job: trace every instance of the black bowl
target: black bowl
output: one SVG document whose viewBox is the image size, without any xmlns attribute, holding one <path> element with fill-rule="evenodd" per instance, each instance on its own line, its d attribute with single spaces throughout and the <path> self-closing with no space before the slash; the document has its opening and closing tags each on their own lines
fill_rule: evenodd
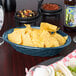
<svg viewBox="0 0 76 76">
<path fill-rule="evenodd" d="M 76 31 L 76 27 L 71 27 L 64 25 L 64 28 L 69 31 L 71 32 L 72 31 Z"/>
<path fill-rule="evenodd" d="M 57 10 L 46 10 L 42 8 L 42 7 L 44 4 L 41 6 L 40 11 L 41 9 L 42 14 L 47 15 L 49 15 L 60 14 L 60 13 L 62 10 L 62 6 L 58 4 L 54 3 L 44 3 L 47 4 L 55 4 L 59 6 L 59 9 Z"/>
<path fill-rule="evenodd" d="M 17 16 L 18 10 L 15 14 L 15 19 L 16 25 L 17 25 L 21 26 L 25 24 L 29 24 L 35 26 L 33 25 L 37 26 L 35 25 L 40 25 L 40 23 L 42 20 L 41 13 L 39 12 L 33 11 L 36 12 L 36 15 L 32 17 L 22 18 L 23 17 L 19 17 Z"/>
</svg>

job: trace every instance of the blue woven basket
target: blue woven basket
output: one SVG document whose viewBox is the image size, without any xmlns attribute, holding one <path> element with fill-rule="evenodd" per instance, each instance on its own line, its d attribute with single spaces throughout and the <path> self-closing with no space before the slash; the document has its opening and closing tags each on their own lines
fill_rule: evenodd
<svg viewBox="0 0 76 76">
<path fill-rule="evenodd" d="M 8 34 L 14 31 L 12 30 L 14 29 L 11 29 L 7 31 L 3 34 L 3 39 L 8 43 L 15 49 L 17 50 L 15 51 L 21 52 L 21 53 L 33 56 L 39 56 L 44 57 L 49 56 L 53 56 L 57 54 L 63 50 L 61 49 L 63 49 L 68 46 L 71 42 L 71 39 L 69 35 L 68 38 L 65 44 L 62 46 L 49 48 L 44 48 L 32 47 L 20 45 L 13 43 L 8 40 Z M 64 36 L 68 35 L 60 30 L 57 32 L 63 36 Z M 34 28 L 40 28 L 38 27 L 31 27 Z M 22 28 L 22 27 L 21 26 L 21 28 Z"/>
</svg>

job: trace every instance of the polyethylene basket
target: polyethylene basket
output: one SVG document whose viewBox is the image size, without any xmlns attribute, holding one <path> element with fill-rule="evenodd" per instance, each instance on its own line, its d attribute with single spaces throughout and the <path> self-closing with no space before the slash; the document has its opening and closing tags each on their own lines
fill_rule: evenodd
<svg viewBox="0 0 76 76">
<path fill-rule="evenodd" d="M 53 56 L 59 53 L 66 47 L 71 43 L 71 39 L 69 35 L 68 38 L 65 44 L 62 46 L 49 48 L 45 48 L 33 47 L 20 45 L 13 43 L 8 40 L 8 34 L 14 31 L 12 30 L 14 29 L 11 29 L 7 31 L 3 34 L 3 39 L 8 43 L 17 51 L 24 54 L 34 56 L 46 57 L 47 56 Z M 68 35 L 60 30 L 57 32 L 63 36 L 64 36 Z M 31 27 L 34 28 L 40 28 L 38 27 Z M 22 27 L 21 26 L 21 28 L 22 28 Z"/>
</svg>

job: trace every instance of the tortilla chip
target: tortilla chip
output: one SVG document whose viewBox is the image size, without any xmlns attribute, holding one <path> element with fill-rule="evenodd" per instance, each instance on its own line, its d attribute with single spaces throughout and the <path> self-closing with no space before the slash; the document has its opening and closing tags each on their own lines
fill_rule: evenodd
<svg viewBox="0 0 76 76">
<path fill-rule="evenodd" d="M 24 31 L 26 29 L 24 28 L 15 28 L 14 31 Z"/>
<path fill-rule="evenodd" d="M 15 28 L 14 31 L 18 31 L 22 33 L 25 33 L 26 29 L 24 28 Z"/>
<path fill-rule="evenodd" d="M 57 38 L 52 37 L 49 32 L 44 30 L 41 34 L 40 36 L 41 36 L 44 42 L 45 47 L 58 47 L 59 46 L 59 42 L 55 39 Z"/>
<path fill-rule="evenodd" d="M 46 30 L 52 32 L 56 32 L 58 30 L 57 27 L 57 26 L 47 23 L 43 23 L 45 22 L 41 23 L 40 28 L 42 30 Z"/>
<path fill-rule="evenodd" d="M 64 39 L 67 40 L 68 38 L 68 36 L 64 36 Z"/>
<path fill-rule="evenodd" d="M 63 35 L 57 34 L 59 33 L 54 33 L 52 36 L 56 38 L 58 41 L 60 46 L 64 45 L 66 42 L 67 38 L 62 36 Z"/>
<path fill-rule="evenodd" d="M 8 40 L 14 43 L 19 44 L 21 43 L 21 33 L 17 31 L 15 31 L 9 34 L 8 35 Z"/>
<path fill-rule="evenodd" d="M 44 42 L 42 42 L 42 39 L 40 37 L 40 33 L 37 31 L 32 31 L 31 35 L 32 41 L 34 45 L 34 47 L 44 47 Z"/>
<path fill-rule="evenodd" d="M 22 37 L 22 41 L 21 45 L 29 46 L 33 46 L 33 44 L 29 33 L 24 34 L 23 32 Z"/>
</svg>

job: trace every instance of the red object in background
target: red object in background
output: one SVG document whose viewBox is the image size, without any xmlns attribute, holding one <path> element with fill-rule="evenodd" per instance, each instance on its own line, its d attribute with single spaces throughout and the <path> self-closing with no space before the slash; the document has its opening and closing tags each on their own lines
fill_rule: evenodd
<svg viewBox="0 0 76 76">
<path fill-rule="evenodd" d="M 44 10 L 58 10 L 59 8 L 60 7 L 56 4 L 45 3 L 47 4 L 43 4 L 42 7 Z"/>
</svg>

